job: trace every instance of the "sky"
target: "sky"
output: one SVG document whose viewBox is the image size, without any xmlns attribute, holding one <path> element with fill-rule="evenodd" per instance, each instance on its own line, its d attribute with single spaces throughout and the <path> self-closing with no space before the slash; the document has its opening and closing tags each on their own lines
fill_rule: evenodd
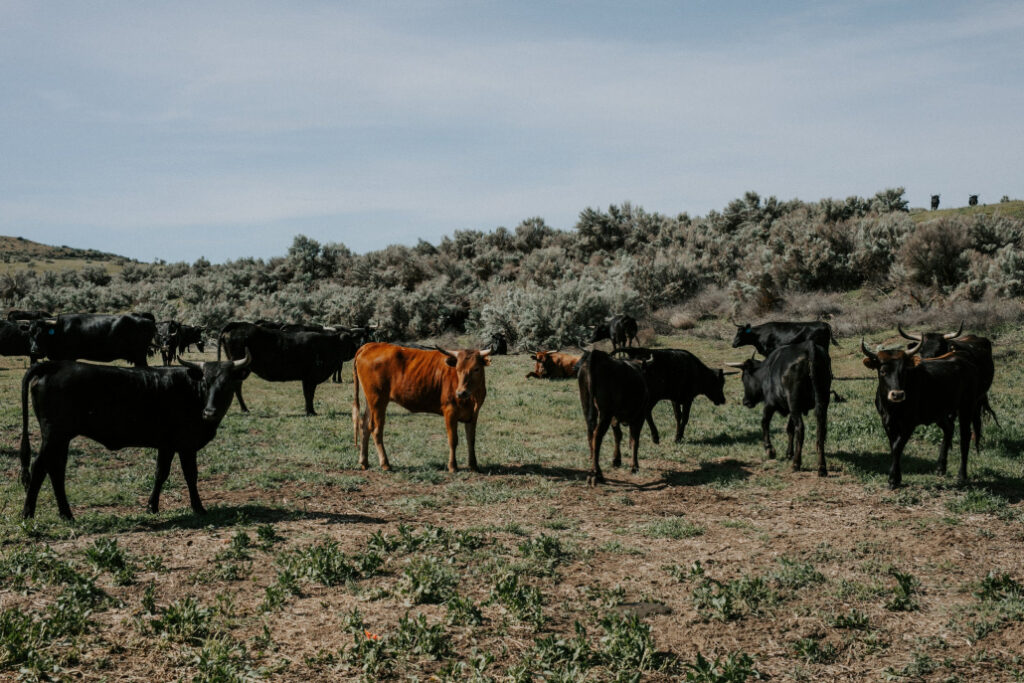
<svg viewBox="0 0 1024 683">
<path fill-rule="evenodd" d="M 629 202 L 652 213 L 704 215 L 749 191 L 786 200 L 870 195 L 902 185 L 912 206 L 927 206 L 931 194 L 941 194 L 941 207 L 964 206 L 970 193 L 985 203 L 1024 196 L 1024 16 L 1019 2 L 860 0 L 842 2 L 537 1 L 440 0 L 352 2 L 90 1 L 0 0 L 0 233 L 50 244 L 99 249 L 146 261 L 187 261 L 283 256 L 298 233 L 323 243 L 340 242 L 359 253 L 398 243 L 435 242 L 459 229 L 491 230 L 539 216 L 555 229 L 572 229 L 581 210 Z"/>
</svg>

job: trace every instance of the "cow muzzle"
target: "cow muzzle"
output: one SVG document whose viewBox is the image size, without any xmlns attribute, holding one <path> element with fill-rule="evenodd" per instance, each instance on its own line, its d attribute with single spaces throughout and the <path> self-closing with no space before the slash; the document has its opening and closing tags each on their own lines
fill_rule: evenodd
<svg viewBox="0 0 1024 683">
<path fill-rule="evenodd" d="M 461 401 L 469 400 L 471 393 L 467 390 L 459 390 L 456 394 L 456 398 Z"/>
<path fill-rule="evenodd" d="M 887 395 L 888 401 L 892 403 L 902 403 L 905 399 L 905 392 L 902 390 L 890 390 Z"/>
<path fill-rule="evenodd" d="M 211 422 L 216 421 L 218 418 L 216 409 L 211 408 L 205 408 L 202 413 L 202 417 L 204 421 Z"/>
</svg>

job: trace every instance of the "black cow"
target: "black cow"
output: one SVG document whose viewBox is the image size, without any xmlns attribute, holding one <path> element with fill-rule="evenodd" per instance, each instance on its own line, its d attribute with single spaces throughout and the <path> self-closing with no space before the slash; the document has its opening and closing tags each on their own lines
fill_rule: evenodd
<svg viewBox="0 0 1024 683">
<path fill-rule="evenodd" d="M 976 432 L 980 429 L 980 389 L 978 371 L 969 360 L 955 354 L 943 358 L 925 359 L 915 353 L 917 349 L 870 352 L 862 339 L 863 365 L 878 372 L 878 383 L 875 404 L 888 438 L 892 460 L 889 476 L 889 486 L 894 489 L 901 485 L 901 456 L 911 435 L 918 425 L 937 424 L 943 433 L 937 468 L 940 474 L 945 474 L 948 454 L 952 439 L 954 418 L 959 420 L 961 459 L 957 483 L 965 483 L 967 478 L 967 463 L 972 423 Z"/>
<path fill-rule="evenodd" d="M 482 344 L 480 348 L 487 348 L 491 349 L 491 355 L 507 355 L 508 351 L 508 343 L 504 333 L 498 332 L 490 336 L 489 340 Z"/>
<path fill-rule="evenodd" d="M 963 320 L 955 333 L 924 332 L 916 335 L 903 330 L 900 324 L 896 326 L 901 337 L 917 343 L 907 346 L 913 349 L 915 354 L 926 359 L 941 357 L 948 353 L 953 352 L 971 362 L 977 368 L 979 379 L 979 388 L 981 395 L 979 409 L 988 412 L 998 426 L 998 420 L 988 400 L 988 394 L 994 378 L 994 364 L 991 341 L 986 338 L 973 335 L 963 335 Z M 976 447 L 980 447 L 981 433 L 977 429 L 974 434 Z"/>
<path fill-rule="evenodd" d="M 931 210 L 937 210 L 939 206 L 940 195 L 936 194 L 931 196 Z"/>
<path fill-rule="evenodd" d="M 973 195 L 969 195 L 969 206 L 976 206 L 978 203 L 978 195 L 976 194 L 971 194 Z"/>
<path fill-rule="evenodd" d="M 645 419 L 653 427 L 650 415 L 650 397 L 640 363 L 612 358 L 609 354 L 596 350 L 585 352 L 579 364 L 578 381 L 581 404 L 586 422 L 591 461 L 591 471 L 588 477 L 588 484 L 592 486 L 605 481 L 599 464 L 600 445 L 610 425 L 613 429 L 615 440 L 615 452 L 612 465 L 616 467 L 621 466 L 621 455 L 619 446 L 621 439 L 620 423 L 626 423 L 630 429 L 631 471 L 638 472 L 638 441 Z M 652 431 L 652 438 L 657 444 L 656 431 Z"/>
<path fill-rule="evenodd" d="M 7 320 L 12 322 L 17 321 L 28 321 L 41 319 L 52 318 L 52 314 L 46 311 L 36 310 L 30 310 L 10 309 L 7 314 Z"/>
<path fill-rule="evenodd" d="M 69 443 L 75 436 L 87 436 L 113 451 L 128 447 L 149 447 L 157 449 L 157 464 L 154 485 L 149 501 L 149 511 L 158 512 L 160 493 L 175 453 L 179 456 L 193 511 L 197 514 L 205 514 L 197 489 L 197 452 L 213 439 L 249 361 L 248 357 L 238 362 L 182 363 L 185 367 L 163 368 L 124 368 L 83 364 L 70 361 L 51 361 L 35 365 L 24 375 L 21 394 L 23 426 L 20 449 L 21 479 L 26 491 L 23 517 L 33 517 L 38 493 L 45 477 L 49 474 L 60 516 L 73 519 L 64 486 Z M 38 456 L 29 468 L 31 452 L 28 431 L 28 395 L 30 391 L 42 438 Z"/>
<path fill-rule="evenodd" d="M 617 349 L 614 353 L 626 353 L 630 358 L 649 361 L 643 368 L 652 406 L 662 400 L 671 400 L 676 424 L 675 442 L 680 443 L 689 418 L 692 403 L 698 395 L 704 395 L 715 405 L 725 404 L 724 387 L 726 372 L 710 369 L 690 352 L 678 349 L 653 350 L 640 347 Z M 652 421 L 652 436 L 656 438 L 657 430 Z"/>
<path fill-rule="evenodd" d="M 749 409 L 764 401 L 762 421 L 763 442 L 768 459 L 774 459 L 776 454 L 771 442 L 769 429 L 772 417 L 776 412 L 789 417 L 786 429 L 788 436 L 787 458 L 791 458 L 793 471 L 801 469 L 804 432 L 803 416 L 813 409 L 817 426 L 816 434 L 817 466 L 819 476 L 827 476 L 824 448 L 827 431 L 827 419 L 832 377 L 830 359 L 826 349 L 810 340 L 781 346 L 770 352 L 764 361 L 749 359 L 741 363 L 726 363 L 743 370 L 744 404 Z"/>
<path fill-rule="evenodd" d="M 252 356 L 251 371 L 263 379 L 269 381 L 301 381 L 305 402 L 306 415 L 317 415 L 312 405 L 316 387 L 327 379 L 347 361 L 355 358 L 356 344 L 349 334 L 342 333 L 312 332 L 276 330 L 249 323 L 230 322 L 224 327 L 218 337 L 218 361 L 223 349 L 229 359 L 237 359 L 249 351 Z M 236 393 L 242 412 L 248 412 L 239 384 Z"/>
<path fill-rule="evenodd" d="M 639 343 L 637 338 L 638 330 L 638 323 L 633 317 L 625 314 L 613 316 L 595 327 L 590 342 L 592 344 L 604 339 L 611 339 L 613 348 L 632 346 L 633 342 Z"/>
<path fill-rule="evenodd" d="M 140 367 L 146 367 L 148 350 L 156 335 L 156 324 L 152 320 L 132 314 L 122 315 L 66 314 L 53 319 L 35 320 L 30 323 L 29 333 L 32 353 L 53 360 L 70 360 L 83 359 L 105 362 L 124 359 Z"/>
<path fill-rule="evenodd" d="M 761 355 L 766 357 L 782 345 L 801 343 L 805 341 L 812 341 L 827 351 L 829 343 L 838 347 L 830 325 L 825 322 L 770 322 L 758 325 L 737 325 L 737 330 L 732 343 L 733 348 L 749 345 L 754 347 Z"/>
<path fill-rule="evenodd" d="M 33 364 L 39 359 L 31 353 L 31 344 L 28 329 L 28 324 L 22 322 L 0 321 L 0 355 L 7 356 L 27 356 Z"/>
<path fill-rule="evenodd" d="M 173 320 L 162 321 L 157 323 L 155 342 L 161 353 L 164 366 L 170 365 L 175 356 L 179 341 L 180 331 L 180 323 Z"/>
</svg>

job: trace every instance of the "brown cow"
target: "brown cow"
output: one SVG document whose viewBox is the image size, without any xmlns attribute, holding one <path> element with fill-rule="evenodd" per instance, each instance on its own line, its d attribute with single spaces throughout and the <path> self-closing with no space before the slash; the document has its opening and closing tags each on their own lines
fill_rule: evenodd
<svg viewBox="0 0 1024 683">
<path fill-rule="evenodd" d="M 435 350 L 414 349 L 390 344 L 373 342 L 360 347 L 354 359 L 354 400 L 352 412 L 356 443 L 360 448 L 360 464 L 363 470 L 368 468 L 368 445 L 371 432 L 378 454 L 381 468 L 388 471 L 390 467 L 383 443 L 383 431 L 387 404 L 392 400 L 412 412 L 429 412 L 444 416 L 449 445 L 448 471 L 457 472 L 456 451 L 458 440 L 457 423 L 464 422 L 468 449 L 468 468 L 478 471 L 475 450 L 475 436 L 478 413 L 486 397 L 485 366 L 489 364 L 490 349 L 449 351 L 439 348 Z M 360 384 L 366 399 L 367 409 L 361 416 L 359 401 Z"/>
<path fill-rule="evenodd" d="M 530 356 L 536 363 L 535 370 L 527 374 L 526 377 L 545 378 L 569 378 L 577 376 L 577 365 L 582 357 L 555 351 L 537 351 Z"/>
</svg>

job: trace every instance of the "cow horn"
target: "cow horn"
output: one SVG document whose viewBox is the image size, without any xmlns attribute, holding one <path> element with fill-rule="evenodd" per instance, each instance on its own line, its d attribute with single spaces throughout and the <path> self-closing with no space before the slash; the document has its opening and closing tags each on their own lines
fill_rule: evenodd
<svg viewBox="0 0 1024 683">
<path fill-rule="evenodd" d="M 918 343 L 908 346 L 905 352 L 908 356 L 916 353 L 922 344 L 924 342 L 918 342 Z"/>
<path fill-rule="evenodd" d="M 492 353 L 493 349 L 489 348 L 485 349 L 483 349 L 479 351 L 480 356 L 485 358 Z"/>
<path fill-rule="evenodd" d="M 919 335 L 915 336 L 908 333 L 904 331 L 899 323 L 897 325 L 897 329 L 900 335 L 904 338 L 913 341 L 922 341 L 922 337 Z"/>
<path fill-rule="evenodd" d="M 740 372 L 731 371 L 729 372 L 723 372 L 722 375 L 725 376 L 730 376 L 739 374 L 743 374 Z"/>
<path fill-rule="evenodd" d="M 747 361 L 741 362 L 724 362 L 723 365 L 730 367 L 738 368 L 742 369 Z"/>
<path fill-rule="evenodd" d="M 957 332 L 949 334 L 943 334 L 944 339 L 948 340 L 957 338 L 957 337 L 961 336 L 963 329 L 965 321 L 961 320 L 960 326 Z"/>
<path fill-rule="evenodd" d="M 456 358 L 457 356 L 451 352 L 447 350 L 435 345 L 434 349 L 449 357 Z"/>
<path fill-rule="evenodd" d="M 55 318 L 48 318 L 41 321 L 45 324 L 49 326 L 54 326 L 57 324 L 58 320 Z"/>
<path fill-rule="evenodd" d="M 864 355 L 868 358 L 872 360 L 877 360 L 877 354 L 876 354 L 867 349 L 863 336 L 861 342 L 861 349 Z"/>
<path fill-rule="evenodd" d="M 247 346 L 245 350 L 246 351 L 245 358 L 240 360 L 233 361 L 234 368 L 239 369 L 246 368 L 251 364 L 252 360 L 251 352 L 249 350 Z"/>
<path fill-rule="evenodd" d="M 205 364 L 204 362 L 192 363 L 194 362 L 187 361 L 179 356 L 178 356 L 177 360 L 184 367 L 200 371 L 202 371 Z"/>
</svg>

